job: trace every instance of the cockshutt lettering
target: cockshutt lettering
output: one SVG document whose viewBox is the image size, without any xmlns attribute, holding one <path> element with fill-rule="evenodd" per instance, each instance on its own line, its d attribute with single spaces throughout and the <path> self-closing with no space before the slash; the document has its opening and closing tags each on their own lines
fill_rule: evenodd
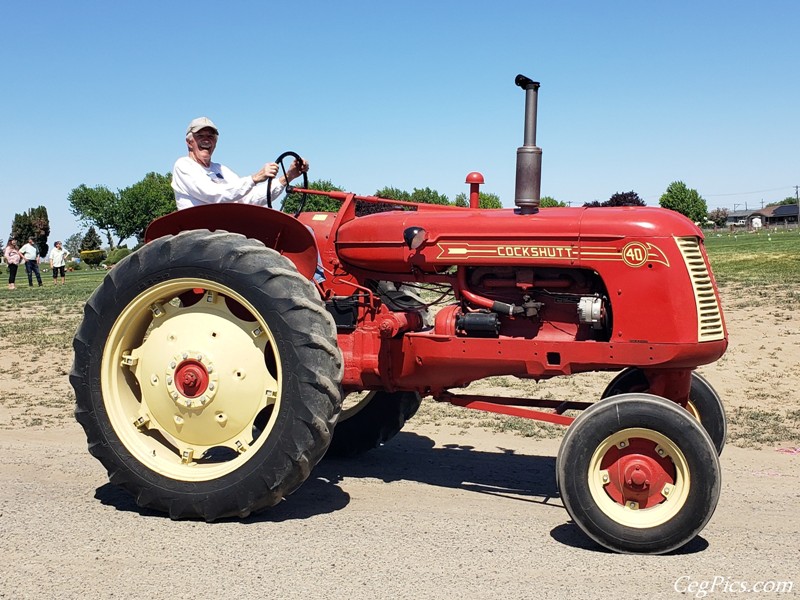
<svg viewBox="0 0 800 600">
<path fill-rule="evenodd" d="M 573 258 L 573 249 L 569 247 L 533 246 L 497 246 L 497 255 L 501 257 L 530 258 L 543 258 L 566 259 Z"/>
</svg>

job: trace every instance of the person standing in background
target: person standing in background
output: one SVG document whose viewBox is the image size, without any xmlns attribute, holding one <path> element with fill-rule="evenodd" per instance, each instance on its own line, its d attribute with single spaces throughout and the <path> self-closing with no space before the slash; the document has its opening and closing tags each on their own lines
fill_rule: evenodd
<svg viewBox="0 0 800 600">
<path fill-rule="evenodd" d="M 16 276 L 19 265 L 24 259 L 17 247 L 17 241 L 10 238 L 4 251 L 4 257 L 8 266 L 9 272 L 9 289 L 12 290 L 16 288 L 15 281 Z"/>
<path fill-rule="evenodd" d="M 29 238 L 27 243 L 20 248 L 20 252 L 25 259 L 25 263 L 26 271 L 29 283 L 29 287 L 33 286 L 32 280 L 34 272 L 39 285 L 37 286 L 42 287 L 42 282 L 38 264 L 39 260 L 39 251 L 34 242 L 33 238 Z"/>
<path fill-rule="evenodd" d="M 58 276 L 60 273 L 61 281 L 61 285 L 65 285 L 65 276 L 66 260 L 70 253 L 65 249 L 63 249 L 61 241 L 56 241 L 53 248 L 50 253 L 50 264 L 54 285 L 58 285 Z"/>
</svg>

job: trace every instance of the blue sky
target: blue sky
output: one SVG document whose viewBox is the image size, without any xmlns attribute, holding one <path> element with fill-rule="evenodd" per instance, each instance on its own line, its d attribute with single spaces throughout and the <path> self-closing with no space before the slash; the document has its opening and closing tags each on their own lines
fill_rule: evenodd
<svg viewBox="0 0 800 600">
<path fill-rule="evenodd" d="M 498 194 L 506 206 L 513 206 L 515 153 L 522 140 L 524 93 L 512 83 L 518 72 L 541 82 L 537 143 L 543 150 L 542 193 L 576 205 L 632 189 L 653 206 L 671 181 L 680 180 L 699 191 L 710 207 L 751 208 L 792 195 L 800 180 L 800 75 L 800 3 L 794 1 L 706 2 L 399 1 L 395 2 L 307 1 L 300 3 L 232 2 L 36 2 L 5 3 L 0 44 L 4 73 L 0 107 L 5 123 L 0 157 L 9 175 L 3 182 L 0 206 L 0 238 L 7 236 L 14 214 L 44 204 L 51 219 L 51 242 L 82 230 L 68 210 L 67 195 L 76 185 L 104 185 L 114 190 L 132 185 L 150 171 L 169 173 L 176 158 L 185 153 L 184 134 L 187 123 L 196 116 L 209 115 L 222 130 L 215 158 L 244 176 L 286 150 L 295 150 L 311 160 L 311 176 L 364 195 L 386 185 L 406 189 L 430 187 L 451 197 L 468 190 L 463 178 L 472 170 L 483 172 L 486 191 Z"/>
</svg>

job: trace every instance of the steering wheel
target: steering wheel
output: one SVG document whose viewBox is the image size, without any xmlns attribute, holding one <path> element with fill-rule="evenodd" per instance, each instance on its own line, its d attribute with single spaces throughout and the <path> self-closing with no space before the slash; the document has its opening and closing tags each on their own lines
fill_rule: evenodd
<svg viewBox="0 0 800 600">
<path fill-rule="evenodd" d="M 287 195 L 293 192 L 294 187 L 289 184 L 284 161 L 287 157 L 291 157 L 302 164 L 302 158 L 296 152 L 290 151 L 286 151 L 279 156 L 275 161 L 279 166 L 280 170 L 287 181 L 285 192 Z M 273 178 L 267 178 L 267 206 L 272 209 L 271 190 L 272 182 Z M 297 217 L 303 209 L 307 200 L 308 194 L 303 192 L 299 207 L 294 216 Z M 308 189 L 308 177 L 307 172 L 302 172 L 302 189 Z"/>
</svg>

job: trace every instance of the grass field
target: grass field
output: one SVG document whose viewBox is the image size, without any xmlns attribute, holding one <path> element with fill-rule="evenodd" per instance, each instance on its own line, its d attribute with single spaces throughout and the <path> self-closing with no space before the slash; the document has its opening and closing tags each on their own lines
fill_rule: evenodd
<svg viewBox="0 0 800 600">
<path fill-rule="evenodd" d="M 800 277 L 800 230 L 750 233 L 707 233 L 706 246 L 715 276 L 720 284 L 733 283 L 748 283 L 762 285 L 772 284 L 799 287 Z"/>
</svg>

